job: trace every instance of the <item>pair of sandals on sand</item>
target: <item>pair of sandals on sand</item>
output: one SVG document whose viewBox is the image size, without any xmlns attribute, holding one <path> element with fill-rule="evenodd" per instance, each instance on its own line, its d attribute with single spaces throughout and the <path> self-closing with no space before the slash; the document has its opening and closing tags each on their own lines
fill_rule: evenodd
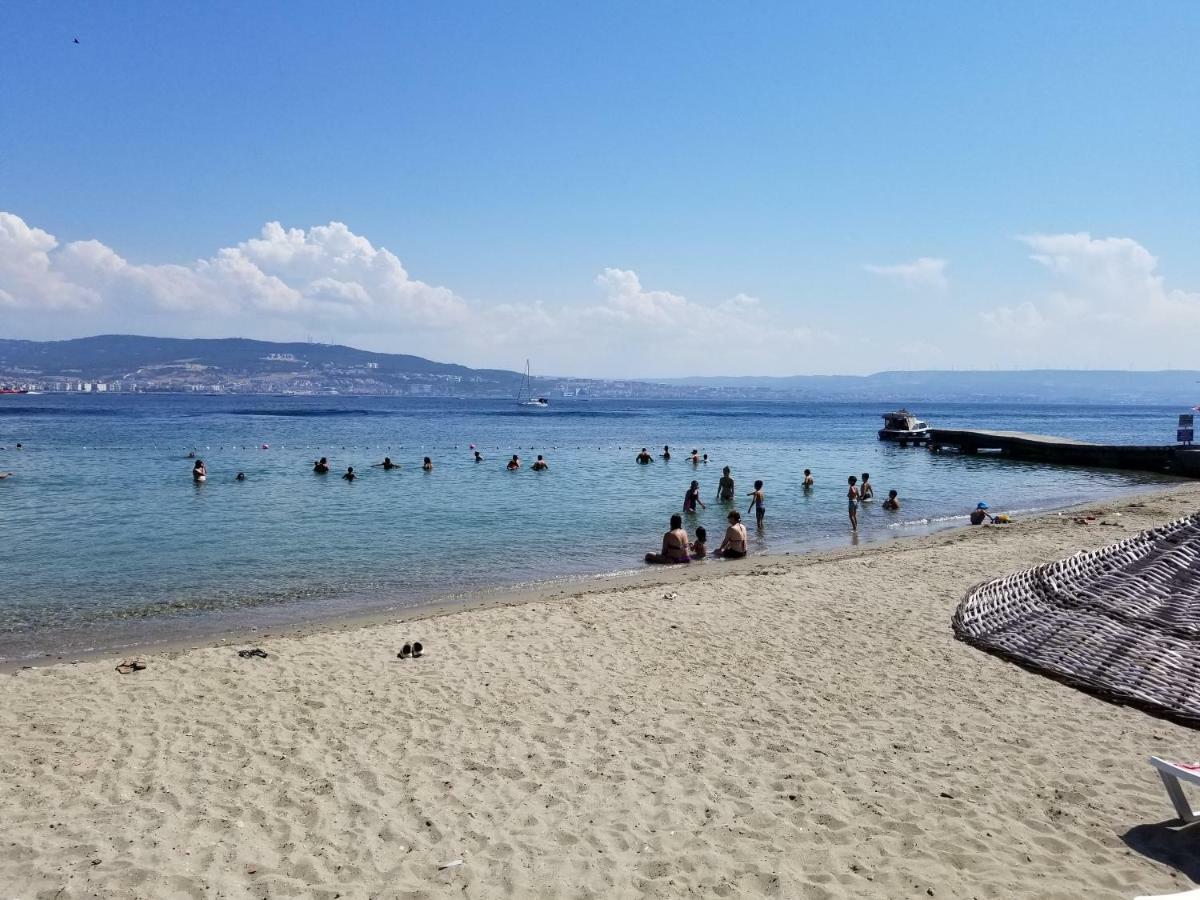
<svg viewBox="0 0 1200 900">
<path fill-rule="evenodd" d="M 268 658 L 268 654 L 260 648 L 253 648 L 251 649 L 244 649 L 237 651 L 238 656 L 245 659 L 256 658 Z"/>
<path fill-rule="evenodd" d="M 420 658 L 423 654 L 424 649 L 421 642 L 417 642 L 405 643 L 397 655 L 397 659 Z"/>
<path fill-rule="evenodd" d="M 143 670 L 147 668 L 146 664 L 141 659 L 126 659 L 116 666 L 114 670 L 123 675 Z"/>
</svg>

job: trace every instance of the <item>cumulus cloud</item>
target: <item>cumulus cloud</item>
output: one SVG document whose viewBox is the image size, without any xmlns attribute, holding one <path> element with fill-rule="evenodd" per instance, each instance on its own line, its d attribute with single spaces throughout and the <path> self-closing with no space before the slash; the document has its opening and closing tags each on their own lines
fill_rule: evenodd
<svg viewBox="0 0 1200 900">
<path fill-rule="evenodd" d="M 1052 286 L 1036 297 L 981 313 L 984 324 L 1011 342 L 1017 353 L 1037 348 L 1046 353 L 1053 349 L 1057 365 L 1082 364 L 1098 366 L 1135 364 L 1142 367 L 1159 368 L 1188 359 L 1200 334 L 1200 293 L 1168 288 L 1158 270 L 1158 259 L 1138 241 L 1123 237 L 1094 238 L 1087 232 L 1025 235 L 1016 238 L 1030 249 L 1030 258 L 1051 274 Z"/>
<path fill-rule="evenodd" d="M 947 260 L 938 258 L 920 257 L 910 262 L 888 265 L 868 264 L 864 266 L 865 270 L 910 288 L 943 291 L 948 288 L 948 279 L 946 274 Z"/>
<path fill-rule="evenodd" d="M 737 371 L 784 375 L 811 370 L 815 365 L 799 352 L 830 345 L 832 336 L 771 312 L 756 298 L 742 293 L 707 305 L 665 290 L 645 288 L 635 271 L 607 267 L 595 279 L 594 294 L 555 306 L 539 303 L 492 304 L 463 298 L 451 290 L 412 278 L 397 256 L 337 222 L 300 230 L 269 221 L 258 235 L 188 264 L 144 264 L 132 262 L 96 239 L 65 243 L 10 213 L 0 212 L 0 308 L 21 314 L 8 320 L 10 336 L 14 319 L 30 337 L 60 337 L 116 330 L 201 337 L 235 335 L 291 340 L 313 330 L 323 339 L 343 341 L 372 349 L 411 353 L 480 365 L 512 367 L 527 356 L 538 355 L 540 371 L 567 374 L 646 376 Z M 742 355 L 730 360 L 711 350 L 734 345 Z"/>
</svg>

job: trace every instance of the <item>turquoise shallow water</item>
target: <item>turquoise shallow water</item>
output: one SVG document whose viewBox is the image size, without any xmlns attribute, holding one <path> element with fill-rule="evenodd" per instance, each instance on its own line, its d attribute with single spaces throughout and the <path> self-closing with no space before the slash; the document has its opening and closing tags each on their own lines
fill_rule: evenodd
<svg viewBox="0 0 1200 900">
<path fill-rule="evenodd" d="M 711 502 L 722 465 L 732 465 L 743 513 L 754 478 L 765 480 L 769 509 L 763 533 L 751 531 L 753 551 L 848 545 L 845 476 L 869 470 L 881 499 L 894 486 L 904 502 L 898 515 L 867 504 L 861 514 L 862 538 L 902 536 L 960 520 L 980 498 L 997 508 L 1025 512 L 1131 491 L 1168 481 L 1152 475 L 1036 466 L 984 457 L 939 456 L 878 442 L 879 404 L 556 401 L 549 410 L 525 412 L 510 402 L 319 397 L 43 396 L 0 397 L 0 468 L 16 474 L 0 483 L 0 530 L 5 551 L 0 564 L 0 660 L 126 645 L 158 635 L 288 623 L 394 606 L 410 606 L 461 592 L 641 568 L 640 556 L 656 545 L 692 478 L 700 480 L 709 509 L 687 519 L 689 532 L 702 523 L 718 541 L 726 509 Z M 1177 408 L 925 404 L 916 411 L 934 425 L 1024 430 L 1100 441 L 1162 443 L 1171 440 Z M 547 455 L 550 472 L 506 472 L 503 465 L 512 452 Z M 666 442 L 679 454 L 669 463 L 633 464 L 642 445 L 657 453 Z M 207 484 L 193 485 L 187 453 L 193 447 L 209 468 Z M 328 455 L 335 471 L 324 478 L 311 474 L 312 461 Z M 399 472 L 368 468 L 387 454 L 404 466 Z M 694 468 L 683 456 L 696 446 L 712 463 Z M 805 467 L 817 476 L 815 491 L 800 490 Z M 363 475 L 352 485 L 340 479 L 347 464 Z M 488 459 L 476 465 L 468 446 L 474 442 Z M 434 472 L 419 471 L 425 454 L 434 459 Z"/>
</svg>

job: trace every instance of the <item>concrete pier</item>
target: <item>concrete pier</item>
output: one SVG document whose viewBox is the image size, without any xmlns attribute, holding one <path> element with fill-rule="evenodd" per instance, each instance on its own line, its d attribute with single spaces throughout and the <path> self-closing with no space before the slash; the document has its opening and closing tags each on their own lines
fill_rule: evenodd
<svg viewBox="0 0 1200 900">
<path fill-rule="evenodd" d="M 976 454 L 982 451 L 996 451 L 1008 458 L 1045 463 L 1146 471 L 1200 478 L 1200 448 L 1189 445 L 1109 445 L 1089 443 L 1066 438 L 1017 432 L 943 429 L 931 429 L 929 448 L 933 453 L 952 447 L 966 454 Z"/>
</svg>

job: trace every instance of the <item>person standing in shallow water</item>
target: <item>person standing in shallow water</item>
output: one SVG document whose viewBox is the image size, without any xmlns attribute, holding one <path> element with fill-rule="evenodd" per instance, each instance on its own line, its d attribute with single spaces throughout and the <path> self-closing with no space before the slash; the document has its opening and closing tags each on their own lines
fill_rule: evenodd
<svg viewBox="0 0 1200 900">
<path fill-rule="evenodd" d="M 314 463 L 313 472 L 317 474 L 325 474 L 329 472 L 330 468 L 326 457 L 321 457 L 318 461 Z"/>
<path fill-rule="evenodd" d="M 671 457 L 669 446 L 664 445 L 663 452 L 660 457 L 665 461 L 670 461 Z"/>
<path fill-rule="evenodd" d="M 192 470 L 192 476 L 195 483 L 200 483 L 206 481 L 207 473 L 206 467 L 202 460 L 197 459 Z"/>
<path fill-rule="evenodd" d="M 684 513 L 695 513 L 697 504 L 706 510 L 707 508 L 700 497 L 700 488 L 698 480 L 693 480 L 685 494 L 683 509 Z"/>
<path fill-rule="evenodd" d="M 733 502 L 735 495 L 735 484 L 734 480 L 731 476 L 731 470 L 729 466 L 725 466 L 722 471 L 722 476 L 719 482 L 717 496 L 718 502 Z"/>
<path fill-rule="evenodd" d="M 874 494 L 873 485 L 869 483 L 870 473 L 863 472 L 861 477 L 860 490 L 860 498 L 863 502 L 874 500 Z"/>
<path fill-rule="evenodd" d="M 539 454 L 531 467 L 531 471 L 546 471 L 549 467 L 543 456 Z"/>
<path fill-rule="evenodd" d="M 433 471 L 433 464 L 430 457 L 426 456 L 423 460 L 422 469 L 427 472 Z"/>
<path fill-rule="evenodd" d="M 636 458 L 637 463 L 644 465 L 652 463 L 652 457 L 644 446 Z"/>
<path fill-rule="evenodd" d="M 754 484 L 754 491 L 749 494 L 751 501 L 747 514 L 752 510 L 756 513 L 756 524 L 758 528 L 762 529 L 765 512 L 765 494 L 763 490 L 763 480 L 756 480 Z"/>
<path fill-rule="evenodd" d="M 857 480 L 856 476 L 851 475 L 848 479 L 848 490 L 847 494 L 848 504 L 848 513 L 852 531 L 857 531 L 857 515 L 860 495 L 856 484 Z"/>
<path fill-rule="evenodd" d="M 812 488 L 814 485 L 814 479 L 809 468 L 804 470 L 803 488 L 807 490 Z"/>
<path fill-rule="evenodd" d="M 357 477 L 352 466 L 348 466 L 346 473 L 341 477 L 346 481 L 350 482 L 354 481 Z"/>
</svg>

